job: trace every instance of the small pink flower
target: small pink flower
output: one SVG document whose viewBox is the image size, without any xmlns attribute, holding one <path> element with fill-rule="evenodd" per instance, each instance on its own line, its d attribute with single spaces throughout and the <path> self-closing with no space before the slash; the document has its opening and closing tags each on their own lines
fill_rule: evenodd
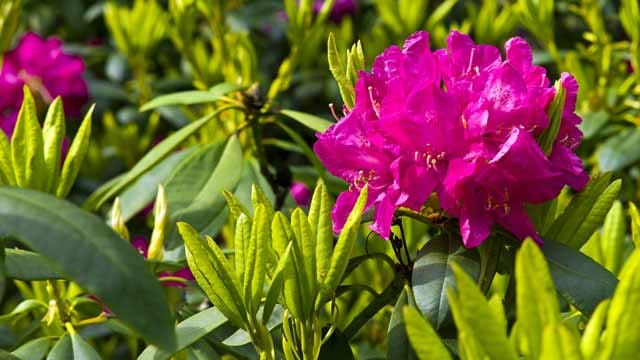
<svg viewBox="0 0 640 360">
<path fill-rule="evenodd" d="M 10 138 L 13 131 L 18 111 L 22 103 L 23 92 L 22 87 L 27 84 L 37 100 L 49 104 L 55 97 L 60 96 L 64 105 L 65 113 L 71 117 L 79 117 L 83 106 L 87 103 L 88 99 L 87 85 L 83 77 L 85 67 L 83 60 L 79 57 L 67 54 L 63 50 L 61 41 L 55 37 L 45 39 L 34 33 L 28 32 L 20 39 L 16 48 L 4 55 L 0 78 L 0 126 Z"/>
</svg>

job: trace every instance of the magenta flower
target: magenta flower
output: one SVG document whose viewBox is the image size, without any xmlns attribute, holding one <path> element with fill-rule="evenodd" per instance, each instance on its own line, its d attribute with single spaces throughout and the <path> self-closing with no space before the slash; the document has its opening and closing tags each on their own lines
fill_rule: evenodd
<svg viewBox="0 0 640 360">
<path fill-rule="evenodd" d="M 395 208 L 403 207 L 419 210 L 432 192 L 437 192 L 442 207 L 448 214 L 459 219 L 462 238 L 467 247 L 477 246 L 488 237 L 494 224 L 499 224 L 520 238 L 528 236 L 540 239 L 525 210 L 525 204 L 546 202 L 556 197 L 566 184 L 579 191 L 587 184 L 588 176 L 574 151 L 583 136 L 577 127 L 581 120 L 575 113 L 577 84 L 571 75 L 563 74 L 560 81 L 567 94 L 560 130 L 551 153 L 548 157 L 538 145 L 537 139 L 549 125 L 547 109 L 555 94 L 544 68 L 533 65 L 531 49 L 525 41 L 516 37 L 505 43 L 505 60 L 494 46 L 477 45 L 466 35 L 452 31 L 447 41 L 448 47 L 431 52 L 427 33 L 418 32 L 407 39 L 403 49 L 392 46 L 377 58 L 370 73 L 362 72 L 356 86 L 356 104 L 340 121 L 318 137 L 314 150 L 330 172 L 350 183 L 350 188 L 339 196 L 333 213 L 334 231 L 340 231 L 361 187 L 369 183 L 370 194 L 368 207 L 374 207 L 374 221 L 370 228 L 383 237 L 388 238 Z"/>
<path fill-rule="evenodd" d="M 69 55 L 62 50 L 62 43 L 58 38 L 52 37 L 45 39 L 34 33 L 29 32 L 22 37 L 14 50 L 5 53 L 0 78 L 0 126 L 10 138 L 13 131 L 18 111 L 21 105 L 23 96 L 22 87 L 27 84 L 39 103 L 49 104 L 55 97 L 60 96 L 63 101 L 65 112 L 69 117 L 80 117 L 82 108 L 88 100 L 87 84 L 83 78 L 84 62 L 80 57 Z"/>
<path fill-rule="evenodd" d="M 162 279 L 167 277 L 180 278 L 189 281 L 194 280 L 194 276 L 188 267 L 185 267 L 174 272 L 168 272 L 166 271 L 158 274 L 158 278 Z M 143 257 L 147 258 L 148 254 L 149 242 L 146 237 L 141 235 L 136 235 L 132 240 L 132 246 L 134 246 Z M 184 283 L 177 281 L 163 281 L 162 284 L 167 287 L 185 287 Z"/>
<path fill-rule="evenodd" d="M 298 206 L 309 206 L 312 194 L 308 187 L 302 182 L 295 181 L 292 184 L 289 191 L 291 196 L 292 196 Z"/>
</svg>

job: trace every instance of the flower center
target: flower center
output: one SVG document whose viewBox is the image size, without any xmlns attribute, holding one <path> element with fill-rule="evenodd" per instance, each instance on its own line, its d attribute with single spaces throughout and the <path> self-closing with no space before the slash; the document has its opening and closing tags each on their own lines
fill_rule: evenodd
<svg viewBox="0 0 640 360">
<path fill-rule="evenodd" d="M 417 151 L 414 154 L 414 161 L 426 161 L 427 168 L 431 169 L 438 170 L 438 164 L 445 159 L 446 154 L 445 152 L 441 152 L 435 155 L 433 153 L 431 149 L 431 145 L 427 144 L 426 148 L 427 150 L 423 152 Z"/>
<path fill-rule="evenodd" d="M 487 195 L 487 203 L 484 210 L 491 211 L 501 209 L 503 210 L 505 216 L 510 213 L 510 209 L 509 200 L 510 198 L 508 189 L 505 188 L 503 196 L 502 201 L 496 201 L 492 195 Z"/>
<path fill-rule="evenodd" d="M 349 187 L 349 191 L 353 191 L 355 189 L 359 191 L 360 190 L 369 182 L 375 177 L 375 170 L 371 169 L 367 171 L 363 170 L 359 170 L 358 173 L 357 177 L 355 177 L 352 183 Z"/>
</svg>

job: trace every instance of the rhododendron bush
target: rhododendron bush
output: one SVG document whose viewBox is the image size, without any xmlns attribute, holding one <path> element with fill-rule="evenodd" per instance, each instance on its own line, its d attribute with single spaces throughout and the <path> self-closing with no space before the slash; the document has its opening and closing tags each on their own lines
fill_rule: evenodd
<svg viewBox="0 0 640 360">
<path fill-rule="evenodd" d="M 2 0 L 0 10 L 0 359 L 374 359 L 634 359 L 640 357 L 640 214 L 636 205 L 640 198 L 640 7 L 635 0 L 617 2 L 530 0 L 502 1 L 272 0 L 250 1 L 192 0 L 65 1 Z"/>
</svg>

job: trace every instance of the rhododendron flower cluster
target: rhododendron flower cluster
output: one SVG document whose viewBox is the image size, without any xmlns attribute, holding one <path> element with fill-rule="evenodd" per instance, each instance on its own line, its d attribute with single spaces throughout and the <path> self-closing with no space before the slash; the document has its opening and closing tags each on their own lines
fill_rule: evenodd
<svg viewBox="0 0 640 360">
<path fill-rule="evenodd" d="M 447 48 L 431 51 L 427 32 L 419 32 L 409 36 L 402 49 L 393 45 L 377 57 L 370 72 L 361 72 L 355 87 L 356 100 L 353 109 L 345 109 L 345 117 L 319 136 L 313 149 L 331 173 L 346 180 L 351 186 L 338 197 L 333 213 L 334 231 L 340 231 L 362 187 L 368 183 L 369 195 L 367 207 L 374 209 L 374 220 L 370 228 L 384 238 L 389 238 L 395 210 L 400 206 L 419 211 L 432 192 L 437 194 L 442 208 L 451 216 L 459 219 L 461 234 L 466 247 L 478 246 L 488 237 L 494 224 L 499 224 L 522 239 L 528 236 L 541 240 L 525 210 L 525 204 L 543 203 L 556 197 L 565 185 L 581 191 L 589 179 L 574 151 L 583 136 L 577 126 L 582 120 L 574 113 L 578 86 L 572 75 L 563 72 L 560 80 L 566 95 L 559 133 L 550 152 L 546 155 L 536 141 L 549 125 L 548 108 L 556 92 L 542 67 L 533 65 L 530 46 L 520 37 L 511 38 L 504 46 L 505 57 L 493 46 L 476 44 L 466 35 L 452 31 L 447 40 Z"/>
<path fill-rule="evenodd" d="M 66 116 L 79 117 L 83 106 L 88 102 L 88 95 L 87 84 L 83 78 L 84 64 L 82 58 L 65 53 L 62 48 L 62 43 L 56 36 L 45 39 L 34 33 L 29 32 L 20 39 L 15 49 L 4 55 L 0 79 L 0 128 L 11 138 L 23 97 L 22 87 L 28 85 L 37 101 L 47 104 L 51 103 L 58 95 L 62 98 Z"/>
</svg>

